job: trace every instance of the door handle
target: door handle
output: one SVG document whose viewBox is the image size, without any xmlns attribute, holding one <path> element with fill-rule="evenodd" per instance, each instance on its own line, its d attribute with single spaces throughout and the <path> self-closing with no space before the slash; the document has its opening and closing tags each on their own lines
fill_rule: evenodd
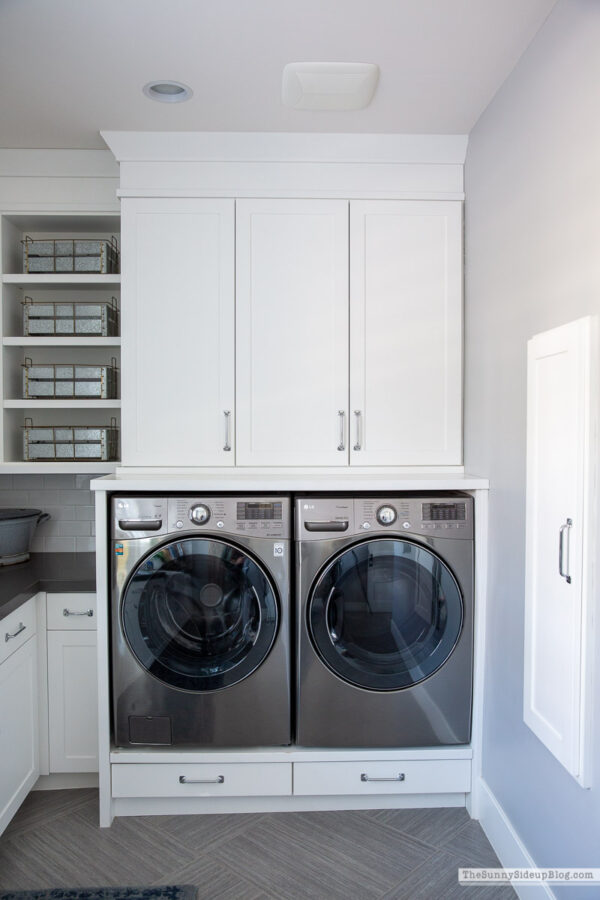
<svg viewBox="0 0 600 900">
<path fill-rule="evenodd" d="M 361 782 L 403 782 L 405 779 L 405 773 L 400 773 L 396 776 L 392 777 L 370 777 L 367 773 L 362 773 L 360 777 Z"/>
<path fill-rule="evenodd" d="M 63 617 L 76 616 L 80 616 L 93 617 L 93 609 L 89 609 L 81 611 L 71 610 L 67 608 L 63 608 Z"/>
<path fill-rule="evenodd" d="M 338 412 L 340 432 L 339 443 L 337 448 L 339 452 L 345 450 L 345 410 L 339 410 Z"/>
<path fill-rule="evenodd" d="M 559 528 L 559 561 L 558 563 L 559 575 L 564 578 L 568 584 L 571 584 L 570 565 L 570 532 L 573 522 L 571 518 L 567 518 L 565 523 Z"/>
<path fill-rule="evenodd" d="M 354 410 L 355 419 L 356 425 L 356 441 L 353 447 L 354 451 L 360 451 L 362 448 L 362 414 L 360 410 Z"/>
<path fill-rule="evenodd" d="M 224 451 L 229 452 L 231 451 L 231 410 L 224 410 L 223 412 L 225 419 L 225 440 L 223 448 Z"/>
<path fill-rule="evenodd" d="M 179 784 L 223 784 L 225 780 L 225 776 L 221 775 L 211 779 L 193 779 L 186 776 L 181 775 L 179 778 Z"/>
<path fill-rule="evenodd" d="M 26 625 L 22 622 L 20 622 L 18 628 L 12 633 L 8 633 L 10 632 L 5 633 L 5 642 L 7 642 L 11 639 L 14 639 L 26 629 Z"/>
</svg>

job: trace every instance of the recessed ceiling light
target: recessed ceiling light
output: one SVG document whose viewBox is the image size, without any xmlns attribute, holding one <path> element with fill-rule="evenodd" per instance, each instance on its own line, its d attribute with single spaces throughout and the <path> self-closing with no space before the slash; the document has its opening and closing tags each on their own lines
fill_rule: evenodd
<svg viewBox="0 0 600 900">
<path fill-rule="evenodd" d="M 324 110 L 352 110 L 364 108 L 370 103 L 377 85 L 379 74 L 379 68 L 376 64 L 360 63 L 304 62 L 285 65 L 283 72 L 282 98 L 285 105 L 297 109 Z"/>
<path fill-rule="evenodd" d="M 183 102 L 191 98 L 193 91 L 189 87 L 182 83 L 170 80 L 168 81 L 155 81 L 147 83 L 143 89 L 143 93 L 148 97 L 156 101 L 170 103 Z"/>
</svg>

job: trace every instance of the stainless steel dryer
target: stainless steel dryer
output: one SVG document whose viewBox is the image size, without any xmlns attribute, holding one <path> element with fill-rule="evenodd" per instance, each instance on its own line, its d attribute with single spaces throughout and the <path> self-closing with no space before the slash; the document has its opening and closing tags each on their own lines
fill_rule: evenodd
<svg viewBox="0 0 600 900">
<path fill-rule="evenodd" d="M 290 744 L 291 738 L 289 603 L 291 507 L 289 497 L 114 496 L 112 500 L 112 681 L 114 736 L 118 746 L 160 745 L 212 747 L 238 747 Z"/>
<path fill-rule="evenodd" d="M 296 500 L 297 582 L 299 596 L 297 632 L 297 744 L 312 747 L 404 747 L 461 744 L 470 741 L 473 646 L 473 501 L 468 495 L 401 495 L 381 497 L 300 498 Z"/>
</svg>

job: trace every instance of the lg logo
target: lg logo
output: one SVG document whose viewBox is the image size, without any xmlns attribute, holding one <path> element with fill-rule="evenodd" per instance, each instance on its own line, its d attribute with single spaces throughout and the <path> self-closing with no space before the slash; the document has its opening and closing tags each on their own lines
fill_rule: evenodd
<svg viewBox="0 0 600 900">
<path fill-rule="evenodd" d="M 310 504 L 304 504 L 303 507 L 304 510 L 311 510 L 315 508 L 315 506 Z"/>
</svg>

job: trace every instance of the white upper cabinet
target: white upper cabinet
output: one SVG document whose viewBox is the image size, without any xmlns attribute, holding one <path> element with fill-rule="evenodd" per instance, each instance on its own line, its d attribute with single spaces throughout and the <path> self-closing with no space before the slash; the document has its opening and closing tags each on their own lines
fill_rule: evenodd
<svg viewBox="0 0 600 900">
<path fill-rule="evenodd" d="M 237 295 L 236 299 L 237 419 L 237 464 L 264 466 L 346 466 L 348 462 L 348 202 L 333 200 L 273 200 L 238 200 L 237 205 Z"/>
<path fill-rule="evenodd" d="M 462 465 L 462 204 L 457 201 L 383 201 L 350 202 L 350 412 L 351 416 L 350 459 L 354 465 Z"/>
<path fill-rule="evenodd" d="M 122 201 L 122 284 L 124 301 L 122 315 L 123 378 L 122 403 L 122 460 L 126 466 L 219 466 L 234 465 L 234 201 L 206 199 L 131 199 Z"/>
</svg>

